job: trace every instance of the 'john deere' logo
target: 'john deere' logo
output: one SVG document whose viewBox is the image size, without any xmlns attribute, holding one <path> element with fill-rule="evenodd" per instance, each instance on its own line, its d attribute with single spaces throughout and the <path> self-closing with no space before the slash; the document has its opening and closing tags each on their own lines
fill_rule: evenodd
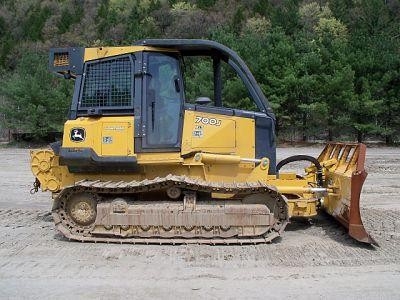
<svg viewBox="0 0 400 300">
<path fill-rule="evenodd" d="M 72 128 L 70 134 L 70 139 L 75 142 L 81 142 L 85 140 L 85 129 L 81 128 Z"/>
</svg>

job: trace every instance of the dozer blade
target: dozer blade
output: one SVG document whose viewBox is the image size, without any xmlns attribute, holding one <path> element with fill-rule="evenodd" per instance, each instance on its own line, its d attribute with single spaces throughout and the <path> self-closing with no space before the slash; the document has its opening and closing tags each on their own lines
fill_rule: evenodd
<svg viewBox="0 0 400 300">
<path fill-rule="evenodd" d="M 325 147 L 318 158 L 324 169 L 325 181 L 327 185 L 331 190 L 324 199 L 322 206 L 325 210 L 347 228 L 350 236 L 359 241 L 365 243 L 377 245 L 376 241 L 368 234 L 363 225 L 360 213 L 360 196 L 363 184 L 367 176 L 364 166 L 366 151 L 366 147 L 364 144 L 328 143 Z"/>
</svg>

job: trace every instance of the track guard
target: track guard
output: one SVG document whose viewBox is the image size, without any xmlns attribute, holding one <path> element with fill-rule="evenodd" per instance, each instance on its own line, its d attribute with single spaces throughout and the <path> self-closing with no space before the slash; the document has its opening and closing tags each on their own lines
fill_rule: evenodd
<svg viewBox="0 0 400 300">
<path fill-rule="evenodd" d="M 377 245 L 376 241 L 369 235 L 365 229 L 361 218 L 360 209 L 360 196 L 363 185 L 368 173 L 364 169 L 366 150 L 365 144 L 329 143 L 325 147 L 318 158 L 324 169 L 325 184 L 330 191 L 324 198 L 322 206 L 326 212 L 330 214 L 348 229 L 349 235 L 360 242 Z"/>
</svg>

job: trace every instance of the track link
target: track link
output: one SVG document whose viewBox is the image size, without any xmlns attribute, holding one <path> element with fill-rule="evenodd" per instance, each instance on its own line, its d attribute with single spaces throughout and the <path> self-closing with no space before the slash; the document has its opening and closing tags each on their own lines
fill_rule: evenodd
<svg viewBox="0 0 400 300">
<path fill-rule="evenodd" d="M 79 181 L 73 186 L 66 188 L 56 197 L 53 208 L 52 213 L 57 229 L 68 239 L 84 242 L 126 243 L 139 244 L 209 244 L 213 245 L 230 244 L 252 244 L 267 243 L 280 236 L 288 222 L 288 211 L 285 198 L 273 187 L 262 182 L 242 183 L 222 183 L 210 182 L 185 176 L 167 175 L 169 176 L 149 180 L 125 182 L 105 181 L 98 180 L 94 181 L 87 180 Z M 222 237 L 217 235 L 210 237 L 210 231 L 224 233 L 224 226 L 213 226 L 211 231 L 210 226 L 194 226 L 189 230 L 178 226 L 174 227 L 176 234 L 171 234 L 169 229 L 161 228 L 161 234 L 159 226 L 151 226 L 154 233 L 158 231 L 158 235 L 154 236 L 149 235 L 144 237 L 139 235 L 125 237 L 121 234 L 127 227 L 132 232 L 132 226 L 114 225 L 110 226 L 108 235 L 106 230 L 96 234 L 98 224 L 82 225 L 74 221 L 68 212 L 68 202 L 71 197 L 80 193 L 88 193 L 97 203 L 97 210 L 103 205 L 107 205 L 112 202 L 107 202 L 104 198 L 127 196 L 139 196 L 154 192 L 167 190 L 173 186 L 190 193 L 217 193 L 234 195 L 234 199 L 251 199 L 255 197 L 259 199 L 267 199 L 269 209 L 272 221 L 266 232 L 256 235 Z M 195 232 L 197 236 L 190 237 L 190 231 Z M 221 203 L 219 199 L 215 200 L 211 199 L 214 203 Z M 208 233 L 202 237 L 202 232 Z M 155 205 L 161 201 L 154 201 Z M 244 208 L 247 204 L 240 205 Z M 227 200 L 226 203 L 233 201 Z"/>
</svg>

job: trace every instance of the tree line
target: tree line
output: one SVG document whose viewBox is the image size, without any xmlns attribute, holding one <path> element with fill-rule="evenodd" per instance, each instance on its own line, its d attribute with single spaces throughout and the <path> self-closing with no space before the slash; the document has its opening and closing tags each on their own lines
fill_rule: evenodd
<svg viewBox="0 0 400 300">
<path fill-rule="evenodd" d="M 268 99 L 277 117 L 277 130 L 279 139 L 302 140 L 339 139 L 363 141 L 379 140 L 391 145 L 399 141 L 400 129 L 400 0 L 187 0 L 107 0 L 95 1 L 73 0 L 1 0 L 0 5 L 0 116 L 2 127 L 21 132 L 28 132 L 38 139 L 45 136 L 50 132 L 61 131 L 72 96 L 72 82 L 53 77 L 47 70 L 47 54 L 50 47 L 117 45 L 128 45 L 142 38 L 200 38 L 216 40 L 235 50 L 246 61 Z M 225 78 L 224 93 L 230 102 L 244 109 L 250 109 L 246 95 L 239 82 L 233 78 Z M 193 75 L 186 79 L 186 84 L 200 90 L 206 84 L 201 80 L 209 76 L 206 69 L 200 64 L 191 66 Z"/>
</svg>

